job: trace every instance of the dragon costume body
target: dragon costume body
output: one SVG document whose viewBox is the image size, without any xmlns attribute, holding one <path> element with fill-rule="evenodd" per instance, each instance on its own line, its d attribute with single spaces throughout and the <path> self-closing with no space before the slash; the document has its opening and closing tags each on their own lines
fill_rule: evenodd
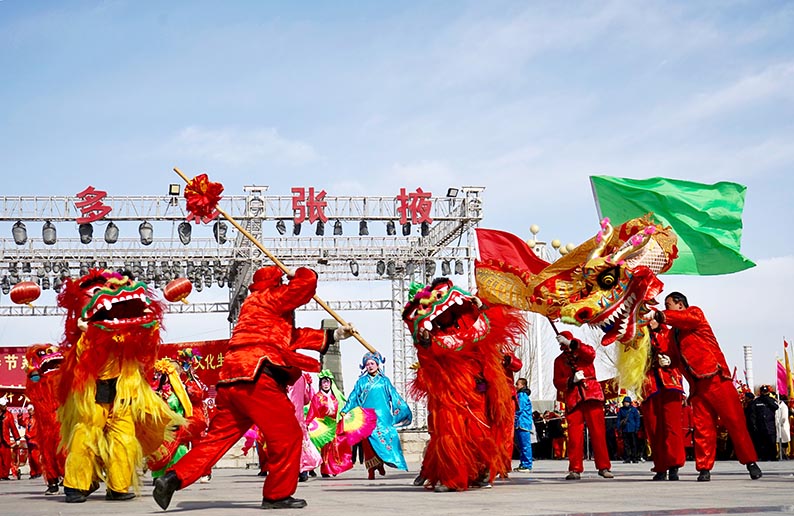
<svg viewBox="0 0 794 516">
<path fill-rule="evenodd" d="M 64 340 L 61 347 L 66 350 L 61 372 L 58 418 L 61 424 L 61 444 L 67 455 L 65 466 L 64 486 L 68 502 L 84 502 L 89 493 L 97 488 L 99 479 L 106 482 L 108 500 L 131 499 L 135 495 L 127 492 L 131 486 L 137 490 L 139 483 L 138 473 L 144 458 L 159 448 L 164 441 L 173 439 L 173 427 L 184 424 L 184 419 L 173 411 L 151 388 L 148 379 L 152 377 L 156 347 L 160 341 L 160 328 L 163 310 L 160 303 L 153 300 L 145 284 L 114 271 L 93 269 L 78 280 L 67 280 L 58 297 L 58 304 L 67 310 Z"/>
<path fill-rule="evenodd" d="M 602 345 L 617 344 L 616 366 L 621 387 L 639 393 L 650 363 L 651 349 L 648 325 L 651 315 L 650 305 L 656 304 L 655 298 L 664 286 L 657 276 L 670 268 L 677 255 L 677 238 L 669 228 L 654 223 L 649 215 L 633 219 L 615 228 L 605 218 L 597 235 L 581 244 L 551 264 L 536 258 L 523 241 L 515 237 L 526 249 L 523 254 L 532 254 L 534 264 L 506 263 L 498 257 L 490 256 L 476 263 L 477 294 L 488 302 L 497 303 L 535 312 L 576 326 L 589 325 L 603 330 Z"/>
<path fill-rule="evenodd" d="M 498 475 L 506 476 L 509 469 L 512 446 L 515 407 L 510 381 L 504 372 L 505 354 L 517 347 L 518 339 L 526 330 L 525 319 L 516 311 L 503 306 L 485 307 L 477 297 L 454 285 L 446 278 L 439 278 L 426 286 L 414 284 L 402 316 L 413 337 L 419 363 L 416 376 L 410 387 L 413 397 L 427 399 L 429 439 L 423 460 L 421 476 L 438 491 L 463 490 L 492 481 Z"/>
<path fill-rule="evenodd" d="M 58 492 L 59 481 L 63 477 L 65 457 L 64 453 L 58 451 L 60 436 L 60 425 L 57 418 L 58 400 L 57 392 L 60 379 L 60 367 L 63 361 L 63 356 L 60 351 L 60 347 L 54 344 L 34 344 L 27 349 L 26 354 L 27 373 L 26 394 L 35 408 L 35 412 L 37 431 L 37 442 L 35 443 L 39 450 L 42 473 L 48 488 L 46 494 L 54 494 Z"/>
</svg>

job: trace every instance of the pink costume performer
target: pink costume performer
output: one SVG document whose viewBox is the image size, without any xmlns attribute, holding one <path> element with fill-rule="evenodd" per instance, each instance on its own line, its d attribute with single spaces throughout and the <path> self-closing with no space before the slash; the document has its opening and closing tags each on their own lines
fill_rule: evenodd
<svg viewBox="0 0 794 516">
<path fill-rule="evenodd" d="M 309 438 L 307 425 L 305 421 L 304 407 L 311 402 L 313 394 L 313 390 L 311 386 L 311 376 L 304 371 L 300 378 L 292 385 L 288 389 L 288 396 L 295 407 L 295 412 L 296 418 L 300 425 L 302 432 L 302 446 L 300 466 L 300 472 L 307 472 L 315 469 L 320 466 L 322 462 L 322 458 L 319 452 Z"/>
<path fill-rule="evenodd" d="M 311 425 L 314 420 L 320 420 L 333 429 L 337 427 L 340 404 L 344 404 L 347 400 L 335 384 L 333 374 L 329 369 L 324 369 L 319 373 L 320 385 L 320 390 L 314 394 L 306 419 L 306 423 Z M 321 472 L 323 477 L 334 476 L 353 468 L 351 447 L 344 435 L 338 435 L 321 448 L 322 463 Z"/>
</svg>

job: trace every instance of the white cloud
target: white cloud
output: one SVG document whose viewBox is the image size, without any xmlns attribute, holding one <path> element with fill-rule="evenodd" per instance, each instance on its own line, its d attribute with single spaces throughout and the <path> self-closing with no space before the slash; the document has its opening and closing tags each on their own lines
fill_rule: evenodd
<svg viewBox="0 0 794 516">
<path fill-rule="evenodd" d="M 174 137 L 168 146 L 177 156 L 187 156 L 194 159 L 207 159 L 218 163 L 238 166 L 266 162 L 282 165 L 303 165 L 319 160 L 318 154 L 310 144 L 297 140 L 290 140 L 281 136 L 275 128 L 265 128 L 246 130 L 232 128 L 210 129 L 191 126 L 183 129 Z"/>
<path fill-rule="evenodd" d="M 695 123 L 743 108 L 751 106 L 757 102 L 768 101 L 780 96 L 790 99 L 794 98 L 794 62 L 785 62 L 769 66 L 758 72 L 740 77 L 731 84 L 707 93 L 700 94 L 693 99 L 679 111 L 670 118 L 678 124 Z"/>
<path fill-rule="evenodd" d="M 736 274 L 710 277 L 680 276 L 663 276 L 665 292 L 680 291 L 687 295 L 690 304 L 702 308 L 714 331 L 730 366 L 737 366 L 740 373 L 743 369 L 743 346 L 750 344 L 753 348 L 755 379 L 757 383 L 772 383 L 774 379 L 775 356 L 782 356 L 782 338 L 794 339 L 794 322 L 789 315 L 790 296 L 794 288 L 794 255 L 758 260 L 756 267 Z"/>
</svg>

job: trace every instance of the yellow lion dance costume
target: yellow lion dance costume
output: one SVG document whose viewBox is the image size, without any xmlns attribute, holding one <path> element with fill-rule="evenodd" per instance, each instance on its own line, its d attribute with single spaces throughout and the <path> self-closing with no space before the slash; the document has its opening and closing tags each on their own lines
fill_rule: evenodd
<svg viewBox="0 0 794 516">
<path fill-rule="evenodd" d="M 140 472 L 145 457 L 157 450 L 164 441 L 173 439 L 173 429 L 185 422 L 151 388 L 147 378 L 151 379 L 163 312 L 162 304 L 152 300 L 144 283 L 113 271 L 94 269 L 78 280 L 68 280 L 58 297 L 58 304 L 68 310 L 63 345 L 66 349 L 59 395 L 61 405 L 57 413 L 61 424 L 61 443 L 67 453 L 64 482 L 67 503 L 83 503 L 89 494 L 98 488 L 100 479 L 106 483 L 108 500 L 127 500 L 135 497 L 135 493 L 128 492 L 131 486 L 137 492 Z"/>
</svg>

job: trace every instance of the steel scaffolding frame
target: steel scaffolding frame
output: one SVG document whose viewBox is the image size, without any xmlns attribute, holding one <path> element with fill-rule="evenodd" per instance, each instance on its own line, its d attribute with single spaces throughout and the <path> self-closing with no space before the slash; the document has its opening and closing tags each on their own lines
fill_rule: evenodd
<svg viewBox="0 0 794 516">
<path fill-rule="evenodd" d="M 324 211 L 328 218 L 324 236 L 318 235 L 317 224 L 302 223 L 303 236 L 294 233 L 293 196 L 266 195 L 267 186 L 246 186 L 246 195 L 224 196 L 219 205 L 288 267 L 306 266 L 317 270 L 324 281 L 334 282 L 387 280 L 391 283 L 391 300 L 328 301 L 333 310 L 391 310 L 395 386 L 404 396 L 409 379 L 410 366 L 416 359 L 415 348 L 400 316 L 411 281 L 427 282 L 439 274 L 437 261 L 464 278 L 470 290 L 474 288 L 475 229 L 482 218 L 482 187 L 461 186 L 461 196 L 432 198 L 432 222 L 423 236 L 418 224 L 408 229 L 411 233 L 403 237 L 398 201 L 395 197 L 375 196 L 326 197 Z M 189 276 L 197 289 L 216 285 L 229 289 L 229 303 L 170 304 L 169 313 L 195 314 L 228 311 L 230 325 L 234 325 L 254 269 L 270 262 L 243 234 L 229 226 L 227 242 L 219 243 L 209 228 L 197 227 L 188 244 L 181 244 L 176 226 L 186 219 L 185 200 L 177 196 L 106 196 L 101 202 L 112 209 L 107 217 L 92 224 L 100 228 L 113 221 L 125 236 L 110 245 L 99 235 L 88 244 L 80 242 L 76 220 L 82 214 L 74 204 L 78 197 L 56 196 L 0 196 L 0 291 L 6 293 L 15 282 L 30 280 L 53 289 L 65 276 L 78 276 L 92 266 L 131 270 L 159 289 L 172 277 Z M 64 315 L 56 306 L 0 306 L 0 317 Z M 33 224 L 48 222 L 74 234 L 58 236 L 55 243 L 47 246 Z M 150 246 L 135 237 L 137 223 L 150 222 L 155 236 Z M 12 237 L 11 225 L 16 222 L 26 223 L 27 241 L 18 245 Z M 414 402 L 414 427 L 426 426 L 426 408 Z M 387 235 L 384 224 L 393 223 L 397 234 Z M 373 235 L 358 234 L 363 220 Z M 344 234 L 334 234 L 333 225 L 339 220 Z M 304 310 L 321 310 L 313 301 Z M 283 220 L 284 234 L 274 225 Z"/>
</svg>

